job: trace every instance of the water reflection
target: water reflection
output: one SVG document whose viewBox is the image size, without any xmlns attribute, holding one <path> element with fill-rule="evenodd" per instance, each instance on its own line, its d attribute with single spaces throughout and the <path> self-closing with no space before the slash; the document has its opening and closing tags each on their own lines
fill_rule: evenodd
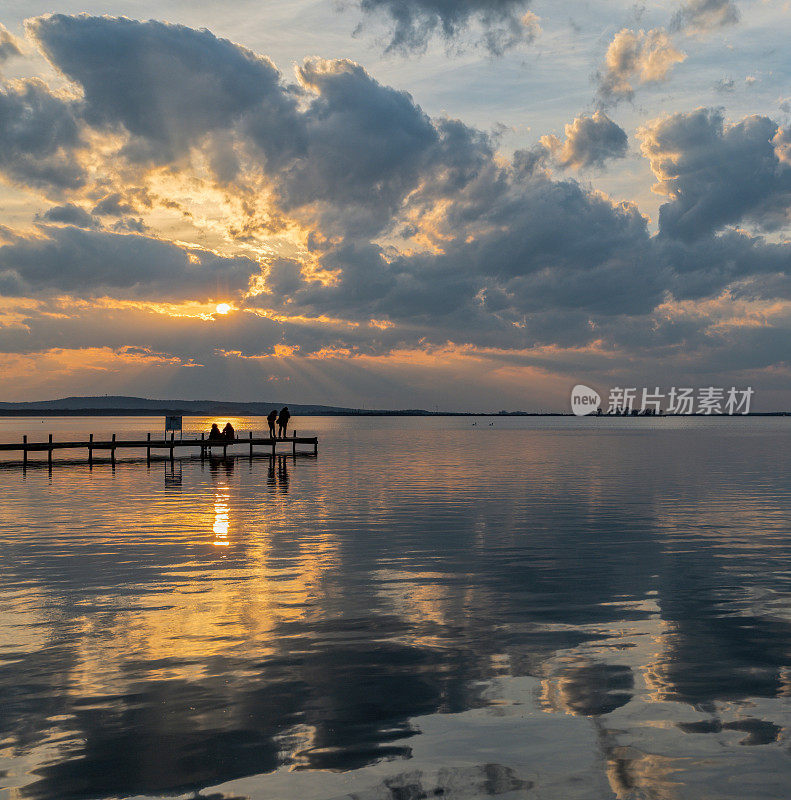
<svg viewBox="0 0 791 800">
<path fill-rule="evenodd" d="M 228 503 L 230 495 L 230 489 L 226 486 L 218 486 L 216 491 L 214 503 L 214 521 L 212 529 L 215 537 L 213 544 L 216 546 L 228 546 L 230 543 L 228 539 L 229 523 L 229 507 Z"/>
<path fill-rule="evenodd" d="M 544 700 L 547 707 L 555 711 L 564 711 L 575 715 L 594 716 L 608 714 L 629 702 L 633 698 L 634 680 L 631 668 L 627 665 L 599 663 L 576 659 L 550 681 L 545 684 Z"/>
<path fill-rule="evenodd" d="M 379 785 L 368 790 L 344 796 L 343 800 L 379 800 L 386 798 L 413 800 L 435 797 L 449 798 L 494 797 L 504 795 L 522 797 L 533 787 L 533 782 L 519 778 L 511 768 L 497 763 L 487 763 L 470 767 L 444 768 L 427 772 L 423 770 L 412 770 L 387 778 Z"/>
<path fill-rule="evenodd" d="M 692 798 L 716 784 L 716 797 L 777 797 L 772 783 L 739 776 L 790 774 L 785 747 L 791 662 L 788 465 L 769 436 L 686 434 L 683 440 L 665 437 L 552 435 L 542 432 L 491 432 L 484 443 L 468 431 L 394 435 L 390 430 L 350 433 L 323 447 L 321 460 L 217 458 L 182 462 L 178 485 L 168 464 L 163 478 L 129 465 L 117 470 L 29 472 L 24 482 L 8 474 L 0 506 L 5 567 L 0 578 L 0 788 L 43 800 L 186 793 L 261 776 L 255 790 L 231 783 L 221 795 L 299 797 L 313 774 L 327 782 L 313 797 L 343 797 L 355 779 L 354 797 L 482 797 L 542 791 L 552 797 Z M 331 783 L 332 770 L 348 774 L 346 788 Z M 652 480 L 643 477 L 647 446 L 651 448 Z"/>
<path fill-rule="evenodd" d="M 180 461 L 175 461 L 166 463 L 165 470 L 164 484 L 166 488 L 174 488 L 181 487 L 183 479 L 182 469 L 182 465 Z"/>
<path fill-rule="evenodd" d="M 288 457 L 284 455 L 279 455 L 273 458 L 270 458 L 267 479 L 267 485 L 270 491 L 278 491 L 284 494 L 288 493 L 289 488 Z"/>
</svg>

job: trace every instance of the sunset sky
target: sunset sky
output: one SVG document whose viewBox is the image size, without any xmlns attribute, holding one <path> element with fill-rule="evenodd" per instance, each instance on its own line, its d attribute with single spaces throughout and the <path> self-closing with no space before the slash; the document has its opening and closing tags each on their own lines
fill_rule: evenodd
<svg viewBox="0 0 791 800">
<path fill-rule="evenodd" d="M 103 394 L 464 410 L 567 410 L 570 387 L 754 386 L 757 410 L 791 409 L 791 3 L 786 0 L 689 0 L 682 2 L 503 0 L 355 0 L 42 2 L 5 0 L 0 9 L 0 401 Z"/>
</svg>

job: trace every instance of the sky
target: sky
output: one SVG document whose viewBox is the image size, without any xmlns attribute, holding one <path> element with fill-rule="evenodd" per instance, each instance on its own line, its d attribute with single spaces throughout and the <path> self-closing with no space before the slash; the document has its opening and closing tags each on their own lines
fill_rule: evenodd
<svg viewBox="0 0 791 800">
<path fill-rule="evenodd" d="M 296 0 L 217 2 L 126 0 L 47 3 L 4 0 L 0 19 L 0 400 L 11 401 L 104 394 L 467 411 L 568 411 L 570 389 L 581 382 L 606 396 L 611 387 L 753 387 L 755 411 L 791 408 L 791 18 L 789 0 L 688 0 L 661 2 L 499 0 Z"/>
</svg>

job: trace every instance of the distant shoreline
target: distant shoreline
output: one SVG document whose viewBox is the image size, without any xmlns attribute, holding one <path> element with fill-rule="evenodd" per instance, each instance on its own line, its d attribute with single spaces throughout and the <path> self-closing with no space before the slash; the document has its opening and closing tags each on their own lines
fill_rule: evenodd
<svg viewBox="0 0 791 800">
<path fill-rule="evenodd" d="M 39 409 L 0 410 L 0 418 L 25 417 L 70 417 L 74 416 L 87 417 L 103 416 L 110 417 L 152 417 L 171 416 L 194 417 L 229 416 L 258 416 L 265 417 L 266 415 L 240 411 L 235 409 L 224 409 L 220 407 L 208 412 L 197 412 L 178 408 L 146 409 Z M 348 411 L 318 411 L 298 413 L 294 416 L 309 417 L 485 417 L 498 418 L 521 417 L 575 417 L 572 412 L 435 412 L 420 410 L 374 411 L 350 410 Z M 616 415 L 586 415 L 591 418 L 626 419 L 656 419 L 686 417 L 707 417 L 711 418 L 739 416 L 762 417 L 782 417 L 791 416 L 791 411 L 776 411 L 774 412 L 751 412 L 746 415 L 708 414 Z"/>
</svg>

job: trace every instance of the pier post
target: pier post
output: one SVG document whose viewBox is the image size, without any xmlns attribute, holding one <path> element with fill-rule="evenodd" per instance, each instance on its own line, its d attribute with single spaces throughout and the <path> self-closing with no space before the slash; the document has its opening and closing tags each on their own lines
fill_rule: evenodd
<svg viewBox="0 0 791 800">
<path fill-rule="evenodd" d="M 23 469 L 27 468 L 28 453 L 27 446 L 27 435 L 23 435 L 23 443 L 24 447 L 23 452 Z"/>
<path fill-rule="evenodd" d="M 292 455 L 296 456 L 296 431 L 295 428 L 292 432 L 293 441 L 292 442 Z"/>
<path fill-rule="evenodd" d="M 205 446 L 204 442 L 205 438 L 205 432 L 201 432 L 201 440 L 200 455 L 202 462 L 205 458 Z"/>
<path fill-rule="evenodd" d="M 314 456 L 317 456 L 318 442 L 317 437 L 314 441 L 314 450 L 313 452 Z"/>
<path fill-rule="evenodd" d="M 49 439 L 49 444 L 50 446 L 48 450 L 48 463 L 51 467 L 52 464 L 53 452 L 52 444 L 53 438 L 52 434 L 49 434 L 48 441 Z"/>
<path fill-rule="evenodd" d="M 173 462 L 174 458 L 174 433 L 175 432 L 171 431 L 170 446 L 170 459 L 171 463 Z"/>
<path fill-rule="evenodd" d="M 93 450 L 92 446 L 94 435 L 91 433 L 89 436 L 88 459 L 89 466 L 92 466 L 93 460 L 92 456 Z"/>
<path fill-rule="evenodd" d="M 253 433 L 251 430 L 249 433 L 249 438 L 250 442 L 249 447 L 249 454 L 252 459 L 253 453 L 253 445 L 252 441 L 253 437 Z"/>
<path fill-rule="evenodd" d="M 276 454 L 276 437 L 272 437 L 271 441 L 272 443 L 272 458 L 274 458 Z"/>
<path fill-rule="evenodd" d="M 151 457 L 151 451 L 150 444 L 148 444 L 146 448 L 147 454 L 147 464 L 150 465 Z M 147 434 L 147 442 L 150 443 L 151 438 L 151 434 L 149 431 Z"/>
<path fill-rule="evenodd" d="M 111 462 L 114 467 L 115 465 L 116 458 L 115 455 L 115 448 L 116 434 L 112 434 L 111 457 Z"/>
</svg>

